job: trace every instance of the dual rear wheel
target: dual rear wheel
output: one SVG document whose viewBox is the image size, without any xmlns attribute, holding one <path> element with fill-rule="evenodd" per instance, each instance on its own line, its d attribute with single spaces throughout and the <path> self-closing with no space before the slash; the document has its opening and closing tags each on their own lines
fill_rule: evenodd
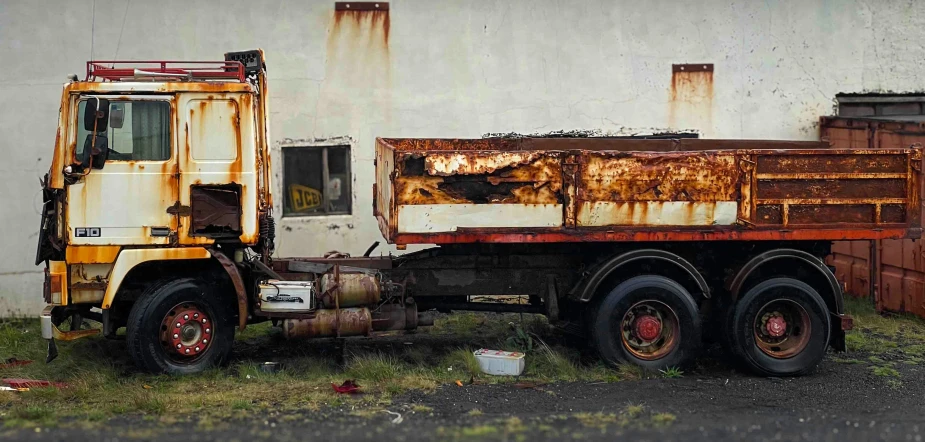
<svg viewBox="0 0 925 442">
<path fill-rule="evenodd" d="M 683 286 L 666 277 L 657 275 L 642 275 L 623 281 L 597 302 L 591 323 L 592 340 L 602 358 L 612 364 L 631 363 L 652 371 L 689 365 L 699 353 L 702 341 L 702 322 L 697 302 Z M 746 368 L 763 376 L 787 376 L 807 374 L 822 360 L 829 342 L 831 325 L 825 304 L 818 292 L 806 283 L 790 278 L 773 278 L 762 282 L 749 289 L 725 315 L 724 338 L 731 353 Z"/>
</svg>

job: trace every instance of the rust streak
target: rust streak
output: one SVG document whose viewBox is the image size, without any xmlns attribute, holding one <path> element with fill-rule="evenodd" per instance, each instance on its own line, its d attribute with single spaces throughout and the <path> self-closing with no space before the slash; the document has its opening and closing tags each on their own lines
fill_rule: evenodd
<svg viewBox="0 0 925 442">
<path fill-rule="evenodd" d="M 714 89 L 714 74 L 712 70 L 681 70 L 676 67 L 672 73 L 669 104 L 669 126 L 673 128 L 697 129 L 703 133 L 709 133 L 712 129 Z M 713 66 L 704 64 L 704 66 Z"/>
</svg>

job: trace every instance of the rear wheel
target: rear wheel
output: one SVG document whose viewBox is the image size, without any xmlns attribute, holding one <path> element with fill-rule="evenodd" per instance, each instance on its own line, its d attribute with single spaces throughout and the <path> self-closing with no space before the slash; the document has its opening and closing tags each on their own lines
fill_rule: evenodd
<svg viewBox="0 0 925 442">
<path fill-rule="evenodd" d="M 831 333 L 831 324 L 825 304 L 818 292 L 806 283 L 790 278 L 775 278 L 760 283 L 752 288 L 737 302 L 731 317 L 730 343 L 732 351 L 748 369 L 765 376 L 789 376 L 806 374 L 814 369 L 824 356 Z"/>
<path fill-rule="evenodd" d="M 224 364 L 229 356 L 234 338 L 233 315 L 227 303 L 214 294 L 211 287 L 203 282 L 189 277 L 157 284 L 143 294 L 132 308 L 127 325 L 127 340 L 130 353 L 136 364 L 144 370 L 157 373 L 183 374 L 200 372 L 211 367 Z"/>
<path fill-rule="evenodd" d="M 592 325 L 592 338 L 599 353 L 606 361 L 614 365 L 624 362 L 629 362 L 653 370 L 686 365 L 697 355 L 701 344 L 701 323 L 695 301 L 683 286 L 666 277 L 654 275 L 645 275 L 635 277 L 621 283 L 602 299 L 597 306 Z"/>
</svg>

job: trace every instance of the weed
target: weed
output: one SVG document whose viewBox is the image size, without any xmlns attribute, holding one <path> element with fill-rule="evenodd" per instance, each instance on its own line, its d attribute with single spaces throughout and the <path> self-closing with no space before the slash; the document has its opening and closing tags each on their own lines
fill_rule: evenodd
<svg viewBox="0 0 925 442">
<path fill-rule="evenodd" d="M 467 438 L 482 438 L 493 435 L 499 433 L 499 429 L 495 426 L 487 425 L 479 425 L 481 426 L 469 427 L 465 427 L 460 430 L 460 436 Z"/>
<path fill-rule="evenodd" d="M 136 410 L 146 414 L 157 415 L 163 414 L 166 410 L 167 406 L 163 399 L 146 391 L 133 395 L 133 405 Z"/>
<path fill-rule="evenodd" d="M 641 367 L 633 364 L 625 363 L 621 363 L 617 368 L 617 372 L 621 379 L 631 380 L 635 380 L 642 379 L 646 377 L 646 371 Z"/>
<path fill-rule="evenodd" d="M 833 358 L 833 361 L 839 363 L 856 365 L 859 364 L 865 364 L 865 361 L 853 358 Z"/>
<path fill-rule="evenodd" d="M 576 413 L 574 416 L 584 427 L 595 428 L 605 430 L 609 424 L 617 423 L 617 415 L 610 413 L 597 412 L 599 413 Z"/>
<path fill-rule="evenodd" d="M 54 413 L 51 408 L 46 406 L 34 405 L 16 409 L 13 410 L 13 416 L 22 419 L 36 421 L 52 417 Z"/>
<path fill-rule="evenodd" d="M 553 380 L 568 381 L 574 381 L 580 379 L 581 371 L 577 364 L 572 361 L 563 351 L 558 351 L 553 349 L 543 341 L 539 341 L 538 347 L 542 357 L 538 358 L 533 358 L 536 362 L 534 369 L 536 374 L 541 377 Z"/>
<path fill-rule="evenodd" d="M 383 408 L 360 408 L 362 409 L 357 409 L 351 412 L 350 415 L 369 419 L 383 414 Z"/>
<path fill-rule="evenodd" d="M 411 407 L 412 411 L 419 413 L 428 413 L 433 411 L 433 408 L 425 405 L 420 404 L 416 404 Z"/>
<path fill-rule="evenodd" d="M 667 426 L 671 424 L 676 420 L 676 416 L 670 413 L 659 413 L 651 416 L 651 421 L 654 425 L 659 426 Z"/>
<path fill-rule="evenodd" d="M 481 416 L 483 413 L 480 409 L 474 408 L 467 413 L 470 416 Z"/>
<path fill-rule="evenodd" d="M 454 379 L 458 377 L 477 377 L 482 374 L 481 367 L 473 352 L 466 348 L 460 348 L 451 352 L 443 358 L 442 366 L 447 368 L 443 369 L 449 374 L 454 370 L 461 370 L 461 373 L 458 372 L 449 377 Z"/>
<path fill-rule="evenodd" d="M 512 335 L 508 337 L 505 342 L 508 348 L 517 350 L 524 353 L 528 353 L 532 351 L 534 347 L 534 343 L 533 339 L 523 328 L 523 327 L 514 323 L 509 323 L 512 330 Z"/>
<path fill-rule="evenodd" d="M 679 378 L 683 377 L 684 372 L 680 368 L 676 367 L 668 367 L 659 371 L 664 378 Z"/>
<path fill-rule="evenodd" d="M 370 355 L 356 355 L 351 358 L 347 365 L 347 375 L 352 378 L 372 381 L 377 382 L 381 382 L 397 378 L 404 370 L 403 364 L 393 357 L 381 354 L 374 354 Z"/>
<path fill-rule="evenodd" d="M 250 410 L 254 407 L 250 400 L 241 399 L 232 401 L 231 406 L 232 410 Z"/>
<path fill-rule="evenodd" d="M 635 418 L 641 415 L 645 411 L 645 407 L 641 405 L 635 405 L 631 404 L 624 407 L 624 412 L 627 416 L 631 418 Z"/>
<path fill-rule="evenodd" d="M 871 367 L 872 372 L 875 376 L 886 377 L 898 377 L 900 376 L 899 372 L 895 369 L 891 367 L 883 366 L 877 366 L 875 367 Z"/>
</svg>

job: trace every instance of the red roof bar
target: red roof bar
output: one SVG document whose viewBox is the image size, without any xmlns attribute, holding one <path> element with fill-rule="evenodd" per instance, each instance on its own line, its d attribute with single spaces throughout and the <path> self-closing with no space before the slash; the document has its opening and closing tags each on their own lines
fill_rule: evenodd
<svg viewBox="0 0 925 442">
<path fill-rule="evenodd" d="M 245 82 L 244 65 L 238 61 L 88 61 L 85 82 L 97 78 L 110 81 L 120 81 L 124 79 L 137 78 L 135 70 L 153 74 L 166 74 L 165 79 L 174 74 L 177 77 L 188 77 L 194 80 L 236 80 L 240 82 Z M 151 78 L 158 78 L 156 75 Z"/>
</svg>

